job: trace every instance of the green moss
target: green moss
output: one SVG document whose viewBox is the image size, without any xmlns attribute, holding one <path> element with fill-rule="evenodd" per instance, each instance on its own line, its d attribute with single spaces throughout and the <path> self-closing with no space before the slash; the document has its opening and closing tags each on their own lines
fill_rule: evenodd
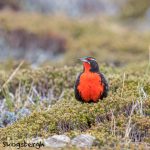
<svg viewBox="0 0 150 150">
<path fill-rule="evenodd" d="M 106 75 L 108 79 L 110 86 L 109 96 L 105 99 L 100 101 L 97 103 L 82 103 L 78 101 L 74 98 L 74 92 L 73 88 L 76 77 L 76 74 L 82 70 L 80 67 L 68 67 L 66 66 L 61 68 L 45 67 L 36 70 L 26 69 L 20 70 L 14 78 L 10 82 L 7 87 L 9 91 L 15 92 L 18 87 L 19 83 L 22 83 L 21 86 L 24 86 L 27 94 L 29 90 L 33 83 L 39 93 L 43 90 L 54 88 L 56 96 L 60 94 L 64 89 L 63 97 L 49 108 L 43 110 L 43 107 L 37 105 L 38 109 L 34 108 L 35 111 L 28 117 L 23 118 L 12 125 L 0 129 L 0 140 L 3 141 L 8 140 L 12 140 L 21 141 L 27 138 L 31 138 L 36 136 L 47 137 L 54 134 L 67 134 L 71 137 L 73 137 L 81 132 L 86 133 L 90 133 L 95 136 L 97 140 L 95 144 L 99 147 L 110 145 L 114 144 L 114 147 L 122 141 L 124 141 L 125 132 L 126 130 L 133 103 L 140 102 L 142 97 L 142 110 L 144 115 L 145 116 L 141 117 L 140 108 L 138 104 L 137 108 L 132 115 L 132 119 L 131 126 L 135 125 L 129 137 L 134 141 L 134 131 L 138 131 L 139 135 L 143 135 L 142 140 L 148 142 L 148 137 L 150 125 L 148 116 L 149 112 L 150 100 L 148 95 L 149 87 L 148 89 L 149 79 L 149 71 L 145 75 L 146 65 L 137 68 L 133 66 L 121 69 L 116 69 L 107 67 L 106 65 L 102 65 L 100 68 Z M 141 85 L 146 92 L 147 96 L 145 99 L 139 92 Z M 113 129 L 114 124 L 112 118 L 112 111 L 115 119 L 115 132 Z M 8 78 L 1 78 L 2 81 Z M 124 71 L 125 73 L 125 77 L 123 77 Z"/>
<path fill-rule="evenodd" d="M 149 9 L 149 6 L 150 2 L 147 0 L 142 1 L 138 0 L 127 0 L 126 4 L 123 6 L 122 13 L 122 17 L 125 18 L 136 18 L 143 17 L 148 9 Z"/>
</svg>

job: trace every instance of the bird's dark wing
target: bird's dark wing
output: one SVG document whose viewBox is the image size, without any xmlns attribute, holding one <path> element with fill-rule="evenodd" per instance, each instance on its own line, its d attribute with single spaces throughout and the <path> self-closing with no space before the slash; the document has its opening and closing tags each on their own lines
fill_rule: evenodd
<svg viewBox="0 0 150 150">
<path fill-rule="evenodd" d="M 75 98 L 79 101 L 83 101 L 81 96 L 77 88 L 79 84 L 80 80 L 80 77 L 82 73 L 80 73 L 77 78 L 75 84 L 74 88 Z"/>
<path fill-rule="evenodd" d="M 105 77 L 103 73 L 99 73 L 100 77 L 101 77 L 101 81 L 104 85 L 104 91 L 100 97 L 100 99 L 104 99 L 103 98 L 107 97 L 109 89 L 108 82 Z"/>
</svg>

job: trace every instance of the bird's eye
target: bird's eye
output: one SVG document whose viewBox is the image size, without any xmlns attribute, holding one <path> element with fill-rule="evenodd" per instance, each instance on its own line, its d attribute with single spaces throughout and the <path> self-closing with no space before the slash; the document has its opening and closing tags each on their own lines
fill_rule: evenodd
<svg viewBox="0 0 150 150">
<path fill-rule="evenodd" d="M 92 58 L 91 59 L 91 60 L 96 61 L 96 59 Z"/>
<path fill-rule="evenodd" d="M 94 58 L 87 58 L 87 60 L 97 61 L 94 59 Z"/>
</svg>

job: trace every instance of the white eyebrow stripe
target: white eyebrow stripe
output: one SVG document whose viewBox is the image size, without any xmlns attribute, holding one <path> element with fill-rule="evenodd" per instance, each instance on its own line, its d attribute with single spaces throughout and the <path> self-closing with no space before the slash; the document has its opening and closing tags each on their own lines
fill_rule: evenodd
<svg viewBox="0 0 150 150">
<path fill-rule="evenodd" d="M 92 58 L 89 59 L 96 61 L 96 59 Z"/>
</svg>

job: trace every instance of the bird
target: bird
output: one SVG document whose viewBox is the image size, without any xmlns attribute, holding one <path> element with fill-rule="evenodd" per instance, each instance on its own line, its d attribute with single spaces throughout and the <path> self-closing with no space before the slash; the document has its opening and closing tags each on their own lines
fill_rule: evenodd
<svg viewBox="0 0 150 150">
<path fill-rule="evenodd" d="M 83 62 L 83 72 L 79 74 L 75 82 L 74 89 L 75 97 L 78 101 L 85 102 L 89 103 L 92 102 L 96 103 L 97 102 L 101 99 L 101 100 L 106 97 L 108 96 L 109 86 L 108 87 L 108 82 L 104 75 L 104 74 L 99 71 L 99 66 L 95 58 L 91 57 L 83 57 L 78 59 Z"/>
</svg>

